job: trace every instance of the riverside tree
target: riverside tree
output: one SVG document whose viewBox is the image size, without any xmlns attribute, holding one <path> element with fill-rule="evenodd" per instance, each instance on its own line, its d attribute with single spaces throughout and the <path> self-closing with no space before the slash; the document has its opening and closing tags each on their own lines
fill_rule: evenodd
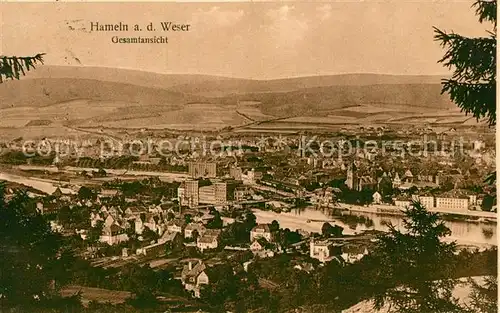
<svg viewBox="0 0 500 313">
<path fill-rule="evenodd" d="M 452 292 L 456 284 L 453 274 L 455 268 L 454 255 L 456 248 L 455 243 L 445 243 L 440 240 L 451 233 L 437 213 L 428 212 L 419 202 L 413 202 L 411 206 L 406 209 L 403 221 L 406 232 L 402 232 L 390 224 L 388 233 L 381 235 L 373 255 L 374 259 L 380 270 L 376 276 L 379 276 L 372 283 L 373 290 L 379 290 L 374 294 L 375 307 L 380 308 L 388 304 L 399 313 L 418 313 L 463 312 L 457 301 L 453 296 Z"/>
</svg>

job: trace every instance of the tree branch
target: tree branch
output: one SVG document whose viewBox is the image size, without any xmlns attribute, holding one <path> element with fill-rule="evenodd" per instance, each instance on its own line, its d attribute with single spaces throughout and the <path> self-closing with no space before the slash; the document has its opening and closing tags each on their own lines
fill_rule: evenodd
<svg viewBox="0 0 500 313">
<path fill-rule="evenodd" d="M 26 71 L 30 71 L 31 68 L 35 70 L 35 65 L 44 63 L 43 56 L 44 58 L 45 53 L 40 53 L 33 56 L 26 57 L 22 57 L 10 56 L 11 57 L 4 56 L 0 56 L 0 83 L 4 82 L 3 81 L 3 75 L 5 79 L 9 79 L 13 80 L 16 79 L 20 79 L 20 76 L 26 76 Z"/>
</svg>

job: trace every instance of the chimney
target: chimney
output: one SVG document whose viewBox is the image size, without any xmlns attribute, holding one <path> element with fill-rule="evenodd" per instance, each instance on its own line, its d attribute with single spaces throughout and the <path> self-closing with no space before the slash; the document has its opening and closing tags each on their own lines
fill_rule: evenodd
<svg viewBox="0 0 500 313">
<path fill-rule="evenodd" d="M 191 270 L 192 270 L 192 263 L 190 260 L 188 264 L 188 269 Z"/>
</svg>

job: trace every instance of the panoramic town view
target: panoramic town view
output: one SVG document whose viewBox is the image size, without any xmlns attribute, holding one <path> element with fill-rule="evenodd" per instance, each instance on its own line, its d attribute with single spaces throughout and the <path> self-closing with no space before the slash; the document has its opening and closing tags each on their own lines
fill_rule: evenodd
<svg viewBox="0 0 500 313">
<path fill-rule="evenodd" d="M 489 313 L 498 312 L 497 293 L 496 100 L 496 1 L 365 3 L 268 3 L 172 4 L 2 3 L 0 78 L 0 312 L 85 313 L 188 312 Z M 133 31 L 135 23 L 140 24 L 153 33 L 139 38 Z M 136 13 L 146 8 L 153 13 L 138 18 Z"/>
</svg>

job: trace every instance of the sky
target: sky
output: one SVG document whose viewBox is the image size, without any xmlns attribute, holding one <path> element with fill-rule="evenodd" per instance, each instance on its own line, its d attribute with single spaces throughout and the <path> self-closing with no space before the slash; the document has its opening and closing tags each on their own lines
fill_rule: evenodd
<svg viewBox="0 0 500 313">
<path fill-rule="evenodd" d="M 307 2 L 167 3 L 60 3 L 4 3 L 0 5 L 0 54 L 23 56 L 46 52 L 46 64 L 55 65 L 118 67 L 163 73 L 188 74 L 204 74 L 259 79 L 350 73 L 364 73 L 442 75 L 449 71 L 436 62 L 443 54 L 442 48 L 433 39 L 433 26 L 469 36 L 485 35 L 492 27 L 487 24 L 480 25 L 472 7 L 472 1 L 380 1 L 366 0 L 362 1 Z M 152 21 L 157 28 L 156 32 L 89 32 L 91 22 L 106 24 L 122 22 L 130 25 L 139 24 L 143 27 Z M 123 37 L 168 36 L 168 44 L 113 44 L 110 39 L 116 35 Z M 161 32 L 159 22 L 191 24 L 189 32 Z"/>
</svg>

